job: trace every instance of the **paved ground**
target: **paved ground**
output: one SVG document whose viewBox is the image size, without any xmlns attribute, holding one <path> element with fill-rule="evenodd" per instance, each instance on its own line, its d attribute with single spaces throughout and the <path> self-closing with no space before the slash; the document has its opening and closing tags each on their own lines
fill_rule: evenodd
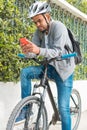
<svg viewBox="0 0 87 130">
<path fill-rule="evenodd" d="M 82 113 L 81 120 L 79 125 L 78 130 L 87 130 L 87 111 L 86 111 Z M 54 125 L 56 126 L 52 126 L 51 125 L 50 130 L 61 130 L 59 127 L 59 125 Z"/>
</svg>

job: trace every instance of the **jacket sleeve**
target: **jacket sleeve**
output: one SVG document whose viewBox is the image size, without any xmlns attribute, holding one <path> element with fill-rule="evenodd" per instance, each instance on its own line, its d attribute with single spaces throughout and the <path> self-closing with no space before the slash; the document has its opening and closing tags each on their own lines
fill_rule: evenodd
<svg viewBox="0 0 87 130">
<path fill-rule="evenodd" d="M 37 29 L 36 31 L 33 35 L 32 42 L 38 46 L 40 46 L 40 39 L 38 35 L 39 31 Z M 30 52 L 26 54 L 26 57 L 29 58 L 35 58 L 37 55 L 33 53 L 30 53 Z"/>
<path fill-rule="evenodd" d="M 40 47 L 40 43 L 41 45 L 40 41 L 41 43 L 39 35 L 39 30 L 36 30 L 34 34 L 33 33 L 32 41 L 33 43 Z"/>
</svg>

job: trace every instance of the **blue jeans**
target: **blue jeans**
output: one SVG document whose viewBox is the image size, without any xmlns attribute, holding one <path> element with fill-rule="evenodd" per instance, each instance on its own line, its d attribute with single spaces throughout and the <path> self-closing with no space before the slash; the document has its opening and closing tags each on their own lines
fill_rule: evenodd
<svg viewBox="0 0 87 130">
<path fill-rule="evenodd" d="M 49 78 L 54 80 L 56 84 L 57 88 L 58 96 L 58 106 L 61 117 L 62 125 L 62 130 L 71 130 L 71 124 L 70 109 L 70 95 L 72 90 L 73 82 L 73 73 L 67 80 L 63 81 L 62 80 L 53 66 L 49 65 L 48 64 L 48 69 L 47 74 Z M 43 76 L 44 66 L 32 66 L 22 69 L 21 74 L 21 97 L 23 98 L 28 96 L 31 95 L 31 79 L 39 79 Z"/>
</svg>

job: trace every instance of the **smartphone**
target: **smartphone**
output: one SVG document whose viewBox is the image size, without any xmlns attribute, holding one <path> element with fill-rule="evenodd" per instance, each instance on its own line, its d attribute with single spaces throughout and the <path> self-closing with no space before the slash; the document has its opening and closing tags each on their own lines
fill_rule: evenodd
<svg viewBox="0 0 87 130">
<path fill-rule="evenodd" d="M 25 38 L 20 38 L 19 40 L 22 45 L 25 45 L 29 43 L 27 39 Z"/>
</svg>

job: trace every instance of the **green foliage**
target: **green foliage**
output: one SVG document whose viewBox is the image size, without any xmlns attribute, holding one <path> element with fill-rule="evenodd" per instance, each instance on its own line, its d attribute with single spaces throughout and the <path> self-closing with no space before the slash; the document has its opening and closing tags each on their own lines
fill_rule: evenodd
<svg viewBox="0 0 87 130">
<path fill-rule="evenodd" d="M 68 0 L 66 1 L 73 5 L 80 10 L 86 14 L 87 14 L 87 0 L 77 0 L 79 1 L 75 0 L 71 1 L 73 0 Z"/>
<path fill-rule="evenodd" d="M 20 68 L 19 69 L 20 63 L 16 54 L 17 54 L 18 50 L 17 50 L 19 47 L 15 45 L 11 45 L 5 44 L 7 45 L 1 44 L 0 45 L 0 72 L 1 70 L 0 75 L 0 81 L 13 81 L 18 79 Z"/>
<path fill-rule="evenodd" d="M 16 3 L 18 1 L 13 0 L 0 0 L 0 81 L 19 81 L 20 69 L 25 66 L 29 66 L 31 63 L 29 61 L 25 61 L 21 60 L 17 57 L 17 54 L 20 53 L 21 49 L 19 45 L 19 38 L 24 36 L 30 39 L 31 39 L 32 35 L 32 34 L 35 29 L 34 25 L 32 25 L 30 20 L 26 18 L 28 17 L 27 16 L 28 10 L 27 9 L 23 11 L 23 9 L 22 5 L 24 5 L 23 0 L 21 0 Z M 28 3 L 26 3 L 28 9 L 29 3 L 27 0 Z"/>
<path fill-rule="evenodd" d="M 83 12 L 86 14 L 87 14 L 87 0 L 83 0 L 79 5 L 78 8 Z"/>
</svg>

